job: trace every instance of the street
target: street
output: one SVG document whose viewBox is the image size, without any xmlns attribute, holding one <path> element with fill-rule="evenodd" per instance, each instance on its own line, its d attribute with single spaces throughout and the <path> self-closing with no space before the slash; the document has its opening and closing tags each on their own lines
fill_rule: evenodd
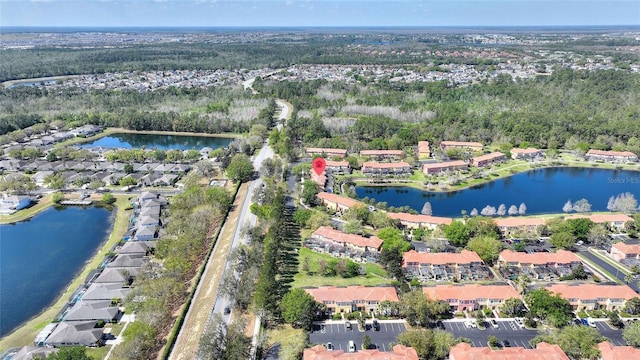
<svg viewBox="0 0 640 360">
<path fill-rule="evenodd" d="M 372 327 L 372 321 L 368 320 L 366 324 L 366 330 L 362 332 L 358 330 L 358 325 L 356 320 L 351 321 L 351 330 L 347 329 L 344 321 L 333 321 L 326 323 L 318 323 L 313 325 L 313 330 L 309 334 L 309 339 L 312 344 L 321 344 L 326 346 L 330 341 L 336 350 L 342 350 L 347 351 L 349 341 L 353 341 L 357 349 L 361 350 L 362 340 L 363 336 L 368 335 L 371 339 L 371 344 L 382 351 L 390 351 L 391 347 L 390 343 L 395 343 L 397 335 L 407 330 L 403 321 L 394 320 L 384 321 L 379 321 L 380 327 L 380 331 L 374 331 Z"/>
<path fill-rule="evenodd" d="M 616 268 L 605 261 L 601 259 L 587 250 L 582 250 L 578 252 L 578 253 L 591 261 L 605 270 L 618 279 L 625 283 L 625 274 L 620 271 Z M 626 285 L 632 288 L 635 292 L 640 293 L 640 288 L 636 282 L 631 282 Z"/>
</svg>

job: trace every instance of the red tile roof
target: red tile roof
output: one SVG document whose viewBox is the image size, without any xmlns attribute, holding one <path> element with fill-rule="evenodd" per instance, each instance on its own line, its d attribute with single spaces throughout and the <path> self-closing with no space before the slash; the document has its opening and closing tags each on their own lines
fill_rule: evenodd
<svg viewBox="0 0 640 360">
<path fill-rule="evenodd" d="M 627 244 L 623 242 L 617 242 L 619 243 L 615 243 L 612 247 L 618 250 L 622 253 L 628 255 L 635 255 L 640 254 L 640 244 Z"/>
<path fill-rule="evenodd" d="M 407 162 L 387 163 L 373 162 L 364 162 L 362 166 L 363 169 L 368 167 L 372 168 L 385 169 L 394 169 L 398 168 L 411 167 Z"/>
<path fill-rule="evenodd" d="M 401 150 L 363 150 L 359 152 L 361 156 L 404 156 L 404 152 Z"/>
<path fill-rule="evenodd" d="M 500 152 L 491 152 L 493 153 L 485 154 L 480 156 L 474 157 L 471 159 L 472 163 L 475 163 L 483 161 L 490 161 L 494 160 L 499 159 L 505 156 L 506 155 Z"/>
<path fill-rule="evenodd" d="M 454 264 L 459 264 L 482 263 L 482 261 L 475 251 L 464 250 L 460 253 L 419 253 L 414 250 L 412 250 L 403 254 L 403 267 L 408 263 L 431 264 L 437 265 Z"/>
<path fill-rule="evenodd" d="M 483 147 L 483 144 L 478 142 L 469 142 L 449 141 L 443 141 L 440 143 L 442 148 L 442 146 L 449 147 Z"/>
<path fill-rule="evenodd" d="M 317 154 L 321 154 L 323 153 L 329 155 L 333 155 L 331 154 L 345 156 L 347 152 L 347 149 L 329 148 L 319 148 L 309 147 L 304 150 L 308 153 Z"/>
<path fill-rule="evenodd" d="M 398 344 L 394 346 L 392 352 L 383 352 L 377 349 L 373 350 L 359 350 L 354 353 L 345 353 L 344 350 L 340 350 L 328 351 L 323 345 L 317 345 L 311 348 L 304 350 L 303 356 L 303 360 L 377 360 L 419 360 L 417 353 L 413 348 Z"/>
<path fill-rule="evenodd" d="M 468 164 L 461 160 L 456 160 L 454 161 L 443 162 L 435 163 L 429 163 L 423 164 L 422 170 L 424 171 L 430 169 L 437 169 L 453 167 L 464 167 Z"/>
<path fill-rule="evenodd" d="M 535 349 L 527 349 L 520 347 L 504 348 L 500 350 L 492 350 L 487 347 L 473 347 L 467 343 L 460 343 L 451 348 L 449 358 L 451 360 L 569 360 L 569 358 L 558 345 L 552 345 L 545 342 L 540 342 Z"/>
<path fill-rule="evenodd" d="M 334 229 L 329 226 L 323 226 L 315 230 L 312 235 L 326 238 L 337 242 L 353 244 L 360 247 L 368 247 L 378 249 L 382 245 L 383 241 L 375 236 L 368 238 L 359 235 L 353 234 L 347 234 L 340 231 Z"/>
<path fill-rule="evenodd" d="M 531 254 L 519 252 L 515 252 L 510 250 L 503 250 L 499 255 L 499 259 L 511 263 L 519 263 L 541 265 L 558 263 L 556 264 L 569 264 L 575 262 L 580 262 L 580 260 L 574 253 L 564 250 L 559 250 L 555 253 L 542 252 Z"/>
<path fill-rule="evenodd" d="M 329 167 L 347 167 L 349 166 L 349 162 L 345 161 L 338 161 L 326 160 L 326 166 Z"/>
<path fill-rule="evenodd" d="M 614 346 L 610 343 L 605 341 L 598 344 L 598 348 L 601 353 L 601 360 L 623 360 L 640 359 L 640 350 L 630 346 Z"/>
<path fill-rule="evenodd" d="M 429 299 L 442 300 L 446 301 L 449 299 L 465 300 L 488 299 L 499 299 L 506 300 L 510 298 L 520 298 L 520 296 L 514 288 L 508 285 L 490 285 L 468 284 L 466 285 L 440 285 L 428 287 L 423 287 L 423 291 Z"/>
<path fill-rule="evenodd" d="M 569 299 L 594 300 L 598 298 L 611 299 L 623 299 L 628 300 L 639 295 L 627 285 L 610 285 L 588 284 L 566 285 L 568 284 L 555 284 L 545 288 L 550 291 L 559 294 L 562 298 Z"/>
<path fill-rule="evenodd" d="M 381 302 L 386 300 L 398 303 L 399 299 L 395 288 L 391 286 L 377 287 L 353 286 L 342 287 L 328 286 L 321 286 L 323 287 L 311 288 L 305 288 L 304 290 L 312 296 L 313 296 L 316 301 L 320 303 L 332 301 L 339 301 L 344 302 L 360 300 L 365 301 L 374 301 Z"/>
<path fill-rule="evenodd" d="M 322 200 L 345 206 L 350 208 L 358 206 L 363 206 L 364 204 L 358 201 L 351 198 L 330 193 L 325 192 L 321 192 L 317 194 L 318 198 Z"/>
<path fill-rule="evenodd" d="M 587 156 L 593 155 L 600 156 L 605 156 L 624 157 L 637 157 L 633 152 L 627 151 L 607 151 L 592 149 L 591 149 L 587 152 Z"/>
<path fill-rule="evenodd" d="M 417 144 L 418 152 L 421 153 L 430 153 L 430 145 L 428 141 L 418 141 L 418 146 Z"/>
<path fill-rule="evenodd" d="M 513 217 L 508 217 L 504 218 L 495 218 L 494 221 L 498 227 L 509 227 L 530 226 L 536 226 L 545 224 L 545 220 L 541 218 L 535 218 Z"/>
<path fill-rule="evenodd" d="M 387 213 L 388 217 L 392 219 L 414 223 L 441 224 L 448 225 L 452 223 L 452 218 L 442 217 L 438 217 L 426 215 L 417 215 L 405 213 Z"/>
<path fill-rule="evenodd" d="M 570 219 L 587 218 L 596 223 L 620 222 L 626 222 L 634 219 L 624 214 L 593 214 L 588 216 L 582 215 L 573 215 L 566 218 L 566 219 Z"/>
<path fill-rule="evenodd" d="M 541 151 L 540 149 L 534 148 L 512 148 L 510 151 L 511 153 L 516 154 L 533 154 Z"/>
</svg>

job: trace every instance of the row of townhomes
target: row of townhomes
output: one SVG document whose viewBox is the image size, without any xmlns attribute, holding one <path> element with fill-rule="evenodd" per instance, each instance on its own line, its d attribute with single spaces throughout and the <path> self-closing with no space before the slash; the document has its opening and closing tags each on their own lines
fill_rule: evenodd
<svg viewBox="0 0 640 360">
<path fill-rule="evenodd" d="M 110 333 L 110 324 L 134 320 L 129 315 L 125 315 L 120 301 L 135 287 L 135 279 L 149 264 L 156 247 L 158 233 L 162 228 L 162 219 L 168 203 L 166 197 L 150 192 L 144 192 L 131 201 L 134 210 L 131 216 L 128 231 L 121 241 L 109 253 L 102 265 L 88 276 L 84 284 L 77 289 L 53 322 L 45 327 L 38 335 L 34 341 L 35 346 L 54 348 L 73 345 L 94 346 L 101 346 L 115 339 Z"/>
</svg>

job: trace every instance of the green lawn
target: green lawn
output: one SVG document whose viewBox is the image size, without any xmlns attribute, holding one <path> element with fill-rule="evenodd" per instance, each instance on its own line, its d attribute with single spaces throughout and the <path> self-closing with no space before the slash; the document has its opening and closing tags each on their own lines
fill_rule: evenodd
<svg viewBox="0 0 640 360">
<path fill-rule="evenodd" d="M 318 275 L 309 275 L 301 269 L 305 258 L 310 258 L 310 272 L 314 274 L 318 269 L 317 261 L 321 259 L 328 261 L 334 258 L 331 255 L 316 253 L 306 248 L 301 248 L 299 252 L 299 268 L 298 272 L 294 277 L 294 281 L 291 287 L 297 287 L 330 285 L 337 286 L 362 285 L 372 285 L 388 284 L 392 282 L 388 277 L 387 273 L 380 265 L 370 263 L 364 264 L 367 274 L 364 276 L 360 276 L 352 278 L 332 277 L 326 277 Z"/>
</svg>

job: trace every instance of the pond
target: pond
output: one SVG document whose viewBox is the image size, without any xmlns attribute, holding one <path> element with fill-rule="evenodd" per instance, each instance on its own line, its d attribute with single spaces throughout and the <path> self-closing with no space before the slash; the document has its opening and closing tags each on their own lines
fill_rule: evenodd
<svg viewBox="0 0 640 360">
<path fill-rule="evenodd" d="M 112 228 L 115 211 L 97 207 L 51 207 L 27 221 L 6 225 L 0 225 L 0 320 L 0 337 L 6 335 L 21 324 L 41 312 L 53 303 L 96 252 L 107 238 Z"/>
<path fill-rule="evenodd" d="M 170 150 L 174 149 L 179 150 L 200 149 L 206 147 L 214 149 L 227 146 L 234 138 L 185 135 L 165 135 L 149 134 L 127 133 L 116 133 L 96 140 L 88 143 L 79 144 L 78 146 L 82 148 L 102 147 L 109 148 L 122 148 L 126 149 L 139 148 Z"/>
<path fill-rule="evenodd" d="M 480 212 L 485 206 L 490 205 L 497 208 L 501 204 L 505 204 L 507 209 L 512 205 L 526 204 L 527 214 L 559 213 L 568 199 L 574 202 L 583 198 L 587 199 L 592 204 L 592 211 L 607 211 L 608 198 L 629 191 L 640 201 L 640 172 L 636 171 L 586 168 L 566 168 L 549 168 L 533 170 L 459 191 L 443 193 L 420 190 L 408 187 L 370 186 L 356 186 L 356 193 L 359 198 L 368 197 L 395 207 L 407 205 L 419 212 L 427 201 L 431 203 L 433 216 L 461 217 L 461 211 L 466 210 L 469 214 L 474 207 Z"/>
</svg>

